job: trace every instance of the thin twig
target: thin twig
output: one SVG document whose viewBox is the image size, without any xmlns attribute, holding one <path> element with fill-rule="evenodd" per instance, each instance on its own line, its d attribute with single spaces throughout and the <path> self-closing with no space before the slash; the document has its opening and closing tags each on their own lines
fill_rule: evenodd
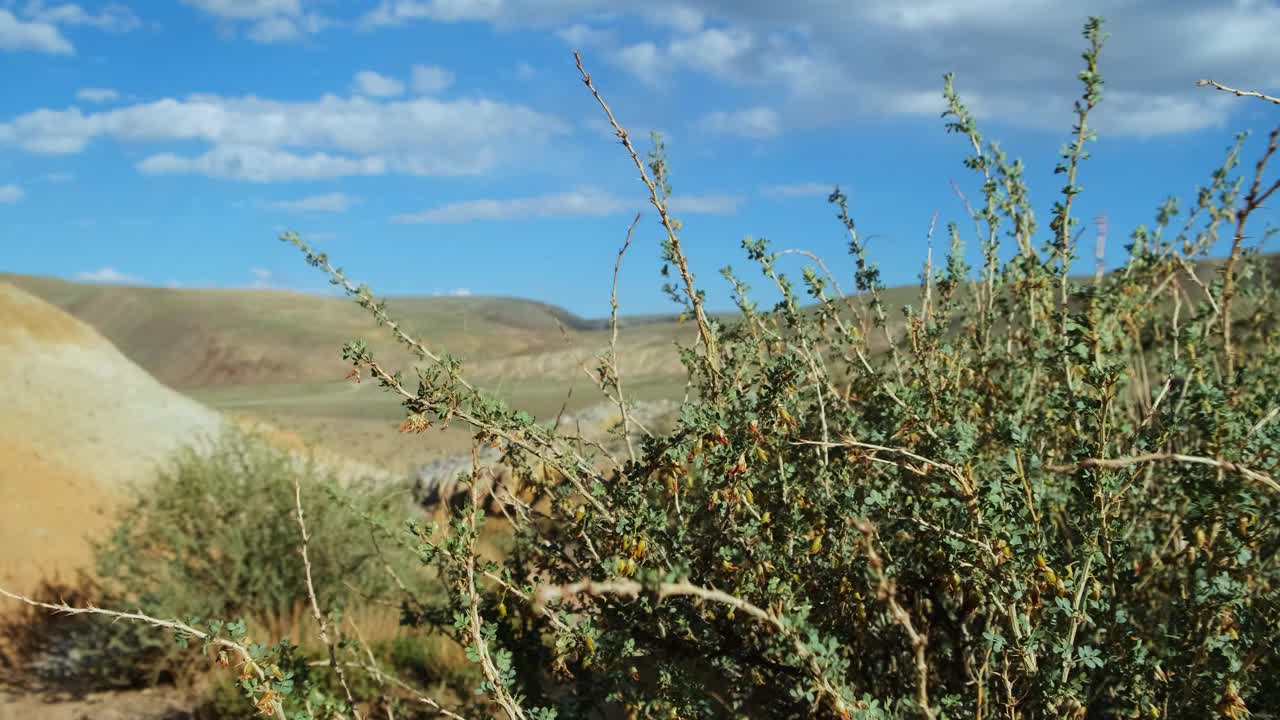
<svg viewBox="0 0 1280 720">
<path fill-rule="evenodd" d="M 721 367 L 717 341 L 705 313 L 701 296 L 695 289 L 692 276 L 679 239 L 664 202 L 660 197 L 655 183 L 650 178 L 630 141 L 628 132 L 618 123 L 608 105 L 592 83 L 590 74 L 584 69 L 579 51 L 575 51 L 574 56 L 577 67 L 585 84 L 605 112 L 617 136 L 632 158 L 644 183 L 650 192 L 650 201 L 657 211 L 662 224 L 667 233 L 674 258 L 685 286 L 686 293 L 690 300 L 707 354 L 707 358 L 713 372 L 719 374 Z"/>
<path fill-rule="evenodd" d="M 1237 473 L 1246 478 L 1261 483 L 1273 491 L 1280 492 L 1280 484 L 1267 474 L 1227 461 L 1204 457 L 1170 453 L 1154 453 L 1134 456 L 1117 458 L 1088 458 L 1072 464 L 1050 465 L 1045 468 L 1055 472 L 1071 472 L 1079 469 L 1092 467 L 1114 469 L 1155 462 L 1175 462 L 1206 465 Z"/>
<path fill-rule="evenodd" d="M 468 720 L 467 718 L 449 710 L 417 688 L 393 674 L 383 669 L 357 662 L 347 661 L 342 664 L 346 667 L 361 670 L 366 673 L 379 676 L 387 682 L 409 693 L 414 701 L 426 706 L 434 712 L 454 720 Z M 314 667 L 327 666 L 327 660 L 308 663 Z"/>
<path fill-rule="evenodd" d="M 178 620 L 162 620 L 137 612 L 122 612 L 98 608 L 91 605 L 82 608 L 60 603 L 56 604 L 37 601 L 25 596 L 11 592 L 0 587 L 1 595 L 36 608 L 40 608 L 67 615 L 91 614 L 104 616 L 119 620 L 129 620 L 175 631 L 232 650 L 241 657 L 244 667 L 250 670 L 264 683 L 269 682 L 265 671 L 253 658 L 248 648 L 229 639 L 213 636 Z M 280 720 L 287 720 L 283 707 L 278 697 L 269 691 L 262 699 L 267 700 L 272 714 Z"/>
<path fill-rule="evenodd" d="M 1236 214 L 1236 228 L 1232 244 L 1232 249 L 1224 267 L 1224 284 L 1222 292 L 1222 314 L 1224 350 L 1226 355 L 1228 376 L 1234 384 L 1235 362 L 1235 349 L 1232 334 L 1232 319 L 1231 308 L 1236 289 L 1234 269 L 1240 255 L 1242 243 L 1245 237 L 1245 227 L 1250 215 L 1262 205 L 1280 186 L 1279 178 L 1265 190 L 1261 189 L 1262 177 L 1267 163 L 1276 152 L 1280 138 L 1280 126 L 1271 131 L 1267 148 L 1256 164 L 1254 177 L 1249 191 L 1245 198 L 1245 204 Z"/>
<path fill-rule="evenodd" d="M 320 608 L 314 588 L 311 565 L 308 552 L 309 536 L 305 524 L 301 494 L 300 478 L 294 475 L 296 518 L 299 526 L 302 543 L 300 553 L 303 559 L 307 591 L 313 615 L 318 625 L 321 639 L 327 647 L 331 669 L 334 671 L 345 693 L 349 709 L 357 720 L 361 719 L 342 667 L 338 662 L 335 641 L 330 637 L 328 625 Z"/>
<path fill-rule="evenodd" d="M 915 665 L 917 694 L 916 702 L 922 715 L 928 720 L 933 720 L 935 715 L 930 705 L 928 689 L 929 668 L 927 658 L 927 634 L 916 629 L 910 615 L 898 602 L 896 596 L 896 583 L 884 573 L 883 561 L 874 548 L 875 528 L 867 521 L 856 521 L 857 528 L 863 532 L 870 570 L 876 576 L 878 598 L 884 603 L 893 621 L 902 627 L 912 645 Z"/>
<path fill-rule="evenodd" d="M 617 298 L 618 278 L 623 257 L 631 242 L 632 234 L 642 215 L 638 212 L 627 231 L 624 243 L 618 253 L 615 265 L 611 290 L 611 329 L 609 359 L 608 363 L 623 424 L 624 436 L 629 458 L 633 463 L 637 460 L 631 436 L 630 422 L 623 393 L 621 374 L 618 365 L 617 345 L 619 304 Z"/>
<path fill-rule="evenodd" d="M 465 575 L 465 591 L 468 604 L 469 630 L 482 671 L 492 687 L 494 699 L 503 709 L 510 720 L 525 720 L 524 710 L 505 688 L 500 674 L 490 654 L 479 612 L 479 597 L 477 592 L 475 563 L 476 555 L 476 509 L 478 505 L 478 482 L 479 466 L 477 445 L 472 445 L 472 481 L 470 495 L 471 502 L 465 520 L 468 529 L 466 555 L 464 559 Z"/>
<path fill-rule="evenodd" d="M 837 688 L 829 681 L 809 646 L 795 635 L 793 626 L 773 611 L 765 609 L 725 592 L 692 584 L 688 580 L 674 583 L 660 583 L 654 589 L 659 600 L 676 596 L 687 596 L 725 605 L 762 621 L 790 638 L 798 655 L 805 660 L 811 674 L 834 708 L 845 717 L 849 717 L 846 704 Z M 564 600 L 579 595 L 637 597 L 645 590 L 645 586 L 635 580 L 623 579 L 603 581 L 585 579 L 569 584 L 540 586 L 535 593 L 537 609 L 545 609 L 548 603 L 557 600 Z"/>
<path fill-rule="evenodd" d="M 388 720 L 395 720 L 391 704 L 385 691 L 386 685 L 386 679 L 363 635 L 353 617 L 348 616 L 348 621 L 356 635 L 358 641 L 361 647 L 365 652 L 371 666 L 374 679 L 383 690 L 382 698 Z"/>
<path fill-rule="evenodd" d="M 1259 92 L 1235 89 L 1221 84 L 1210 79 L 1202 79 L 1196 82 L 1196 87 L 1210 86 L 1219 90 L 1230 93 L 1238 97 L 1251 97 L 1260 99 L 1269 102 L 1280 105 L 1280 98 L 1270 96 Z"/>
</svg>

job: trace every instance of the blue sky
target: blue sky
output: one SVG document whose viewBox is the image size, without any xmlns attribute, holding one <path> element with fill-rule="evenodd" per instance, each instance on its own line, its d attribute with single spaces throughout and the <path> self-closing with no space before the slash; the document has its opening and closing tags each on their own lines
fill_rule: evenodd
<svg viewBox="0 0 1280 720">
<path fill-rule="evenodd" d="M 730 263 L 756 287 L 764 285 L 739 250 L 746 234 L 818 253 L 852 286 L 845 238 L 825 197 L 838 182 L 889 284 L 917 281 L 931 216 L 958 223 L 974 258 L 977 250 L 971 223 L 947 181 L 954 180 L 977 202 L 978 182 L 962 165 L 966 144 L 942 130 L 942 75 L 949 71 L 987 136 L 1024 161 L 1043 230 L 1063 180 L 1051 172 L 1071 126 L 1086 16 L 1104 15 L 1110 37 L 1103 52 L 1104 100 L 1096 118 L 1100 139 L 1082 170 L 1077 216 L 1089 224 L 1101 212 L 1109 218 L 1108 264 L 1121 262 L 1125 238 L 1170 193 L 1189 202 L 1239 130 L 1253 131 L 1244 156 L 1251 167 L 1280 108 L 1193 86 L 1199 77 L 1273 93 L 1280 83 L 1280 6 L 1271 1 L 819 0 L 135 0 L 117 3 L 0 0 L 0 56 L 6 79 L 0 98 L 0 270 L 101 281 L 194 287 L 271 287 L 327 292 L 328 285 L 276 236 L 293 228 L 378 293 L 506 295 L 546 300 L 587 316 L 607 315 L 612 262 L 635 211 L 646 211 L 623 268 L 619 294 L 625 313 L 671 311 L 660 289 L 659 228 L 634 169 L 575 70 L 571 51 L 580 50 L 596 83 L 644 153 L 650 128 L 666 135 L 676 207 L 694 269 L 714 309 L 732 307 L 718 268 Z M 1080 268 L 1092 268 L 1092 228 Z"/>
</svg>

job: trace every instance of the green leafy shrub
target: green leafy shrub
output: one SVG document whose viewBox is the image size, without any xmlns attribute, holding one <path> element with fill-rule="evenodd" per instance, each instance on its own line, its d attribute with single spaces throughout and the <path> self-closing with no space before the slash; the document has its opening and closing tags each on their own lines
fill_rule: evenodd
<svg viewBox="0 0 1280 720">
<path fill-rule="evenodd" d="M 148 482 L 133 487 L 110 535 L 95 546 L 97 576 L 72 597 L 88 597 L 101 606 L 126 606 L 159 618 L 241 619 L 249 633 L 276 639 L 293 634 L 296 644 L 311 639 L 304 626 L 309 614 L 306 575 L 299 558 L 300 540 L 294 510 L 295 481 L 308 508 L 309 552 L 316 595 L 328 608 L 341 609 L 369 597 L 395 597 L 400 593 L 387 568 L 391 567 L 413 582 L 408 553 L 393 543 L 382 549 L 368 527 L 352 520 L 351 512 L 378 512 L 405 519 L 412 510 L 407 487 L 343 485 L 313 457 L 299 458 L 276 448 L 255 434 L 228 432 L 210 452 L 182 449 Z M 29 643 L 46 668 L 40 672 L 46 682 L 60 681 L 60 676 L 99 677 L 98 685 L 135 685 L 194 678 L 189 662 L 207 669 L 209 660 L 192 657 L 152 631 L 130 623 L 85 623 L 83 618 L 67 618 L 42 630 L 33 626 Z"/>
<path fill-rule="evenodd" d="M 202 455 L 190 449 L 182 451 L 152 482 L 136 487 L 111 536 L 96 548 L 98 575 L 107 583 L 136 595 L 142 608 L 169 617 L 236 618 L 290 618 L 306 603 L 306 577 L 298 556 L 300 541 L 294 510 L 295 481 L 299 483 L 312 541 L 309 550 L 317 597 L 326 605 L 349 605 L 355 587 L 365 594 L 382 595 L 395 587 L 368 527 L 353 522 L 347 505 L 359 511 L 408 515 L 411 509 L 407 487 L 343 485 L 311 455 L 300 461 L 254 434 L 232 432 L 210 453 Z M 403 553 L 397 549 L 394 558 L 403 563 Z"/>
<path fill-rule="evenodd" d="M 1100 90 L 1101 21 L 1090 19 L 1077 120 L 1059 168 L 1067 182 L 1045 233 L 1032 212 L 1022 167 L 985 140 L 947 77 L 947 128 L 970 146 L 985 200 L 971 212 L 984 264 L 968 267 L 959 225 L 946 225 L 949 253 L 922 273 L 920 302 L 895 316 L 841 191 L 830 196 L 858 267 L 851 296 L 821 266 L 806 268 L 797 287 L 765 240 L 747 239 L 742 247 L 783 299 L 765 311 L 749 300 L 747 283 L 726 267 L 742 315 L 731 324 L 709 318 L 687 263 L 676 220 L 666 213 L 670 177 L 660 142 L 645 164 L 616 123 L 662 223 L 670 292 L 699 330 L 699 342 L 682 353 L 692 387 L 672 431 L 640 438 L 621 459 L 567 438 L 473 389 L 455 362 L 403 334 L 379 301 L 291 233 L 284 236 L 423 359 L 415 387 L 379 363 L 365 341 L 353 341 L 343 352 L 359 372 L 374 377 L 407 409 L 410 430 L 460 422 L 474 428 L 477 444 L 493 445 L 536 501 L 507 507 L 511 544 L 500 559 L 476 553 L 483 523 L 477 496 L 446 525 L 409 521 L 398 536 L 448 592 L 404 619 L 455 638 L 481 675 L 476 700 L 456 708 L 464 715 L 538 719 L 603 717 L 1078 718 L 1089 717 L 1238 718 L 1280 707 L 1279 569 L 1280 359 L 1274 267 L 1247 230 L 1251 216 L 1280 185 L 1264 180 L 1280 128 L 1248 175 L 1236 176 L 1242 135 L 1185 214 L 1174 199 L 1160 206 L 1155 227 L 1134 230 L 1122 269 L 1085 280 L 1069 274 L 1078 246 L 1072 209 Z M 316 689 L 286 674 L 246 680 L 241 688 L 265 712 L 302 712 Z M 626 405 L 612 350 L 601 359 L 600 386 Z M 1220 238 L 1231 242 L 1225 263 L 1204 260 Z M 261 649 L 256 667 L 271 668 L 285 656 Z M 340 711 L 358 698 L 346 691 L 329 696 Z M 372 528 L 393 527 L 367 514 Z"/>
<path fill-rule="evenodd" d="M 1067 180 L 1045 234 L 1037 225 L 1021 167 L 985 141 L 947 76 L 947 126 L 974 149 L 966 164 L 981 177 L 985 203 L 972 211 L 984 262 L 976 271 L 966 264 L 960 227 L 948 224 L 949 253 L 922 273 L 920 304 L 893 319 L 842 192 L 830 195 L 857 264 L 855 296 L 845 296 L 823 265 L 803 270 L 803 296 L 765 240 L 747 239 L 742 247 L 784 299 L 770 311 L 757 308 L 738 274 L 723 270 L 738 291 L 740 320 L 727 326 L 708 318 L 665 203 L 670 191 L 662 145 L 643 164 L 619 127 L 663 224 L 671 293 L 698 327 L 701 341 L 683 354 L 694 389 L 673 432 L 643 439 L 633 459 L 607 461 L 473 391 L 454 362 L 393 331 L 428 362 L 415 389 L 377 363 L 366 342 L 349 343 L 344 356 L 399 397 L 416 425 L 463 421 L 503 451 L 517 474 L 531 458 L 559 470 L 559 480 L 539 487 L 551 516 L 513 513 L 514 548 L 500 563 L 473 559 L 481 513 L 460 512 L 446 528 L 412 524 L 404 538 L 451 589 L 449 630 L 485 674 L 480 689 L 496 712 L 512 718 L 589 717 L 624 709 L 627 717 L 1240 717 L 1253 709 L 1280 708 L 1277 541 L 1280 371 L 1273 264 L 1246 243 L 1249 217 L 1280 184 L 1263 182 L 1277 132 L 1250 177 L 1235 177 L 1242 135 L 1177 228 L 1177 201 L 1160 206 L 1155 229 L 1137 228 L 1123 269 L 1085 280 L 1070 275 L 1078 239 L 1071 210 L 1090 139 L 1089 115 L 1101 100 L 1101 21 L 1090 20 L 1076 123 L 1058 170 Z M 293 235 L 285 236 L 380 320 L 387 322 L 386 307 Z M 1201 260 L 1226 231 L 1231 256 L 1217 266 Z M 606 356 L 600 383 L 610 393 L 621 392 Z"/>
</svg>

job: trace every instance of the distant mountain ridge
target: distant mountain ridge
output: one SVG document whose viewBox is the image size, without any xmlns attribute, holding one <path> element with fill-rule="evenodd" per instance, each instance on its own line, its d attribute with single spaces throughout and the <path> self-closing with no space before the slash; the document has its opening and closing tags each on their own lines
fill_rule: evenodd
<svg viewBox="0 0 1280 720">
<path fill-rule="evenodd" d="M 51 277 L 0 272 L 0 282 L 7 282 L 49 302 L 94 327 L 140 366 L 169 386 L 181 389 L 241 385 L 326 383 L 341 379 L 350 368 L 341 358 L 341 348 L 349 339 L 364 339 L 390 367 L 407 368 L 416 361 L 348 297 L 314 295 L 284 290 L 232 289 L 178 289 L 81 283 Z M 470 364 L 503 368 L 524 358 L 547 357 L 568 350 L 585 356 L 608 344 L 609 318 L 584 318 L 558 306 L 535 300 L 486 296 L 451 297 L 387 296 L 389 312 L 413 335 L 438 352 L 449 352 Z M 623 343 L 646 350 L 669 348 L 673 339 L 692 340 L 693 323 L 679 323 L 674 315 L 620 316 Z M 901 286 L 885 289 L 884 298 L 890 322 L 901 322 L 900 305 L 918 303 L 918 286 Z M 1222 267 L 1223 257 L 1196 260 L 1199 273 L 1206 280 Z M 1280 253 L 1267 256 L 1273 277 L 1280 276 Z M 712 313 L 724 322 L 736 317 L 736 312 Z"/>
<path fill-rule="evenodd" d="M 341 358 L 342 345 L 353 338 L 365 338 L 380 356 L 400 368 L 414 359 L 376 326 L 368 314 L 347 297 L 312 295 L 284 290 L 232 289 L 180 289 L 79 283 L 46 276 L 0 273 L 0 282 L 7 282 L 60 308 L 95 328 L 138 364 L 170 387 L 185 388 L 227 385 L 308 383 L 340 380 L 350 367 Z M 542 302 L 498 297 L 388 296 L 389 309 L 406 330 L 439 351 L 450 352 L 463 359 L 506 357 L 564 350 L 567 340 L 579 345 L 597 345 L 608 329 L 608 320 L 584 319 L 562 308 Z M 685 331 L 671 318 L 642 318 L 626 321 L 627 327 L 672 337 Z"/>
</svg>

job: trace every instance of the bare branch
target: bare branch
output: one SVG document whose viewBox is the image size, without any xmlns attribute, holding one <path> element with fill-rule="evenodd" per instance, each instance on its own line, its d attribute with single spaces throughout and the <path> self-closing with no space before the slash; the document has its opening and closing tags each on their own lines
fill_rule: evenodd
<svg viewBox="0 0 1280 720">
<path fill-rule="evenodd" d="M 1260 99 L 1269 102 L 1280 105 L 1280 99 L 1254 91 L 1241 90 L 1225 86 L 1217 82 L 1210 79 L 1202 79 L 1196 82 L 1196 87 L 1210 86 L 1219 90 L 1230 93 L 1238 97 L 1251 97 Z"/>
<path fill-rule="evenodd" d="M 335 642 L 330 636 L 328 625 L 320 608 L 314 588 L 311 565 L 308 552 L 309 535 L 306 528 L 301 497 L 300 478 L 295 474 L 294 480 L 296 517 L 300 531 L 302 542 L 300 552 L 304 565 L 307 591 L 313 615 L 318 625 L 321 639 L 325 644 L 328 651 L 330 666 L 335 673 L 345 693 L 348 705 L 356 720 L 360 720 L 360 715 L 356 707 L 355 700 L 347 682 L 342 666 L 338 663 Z"/>
<path fill-rule="evenodd" d="M 159 628 L 169 629 L 233 651 L 241 657 L 243 667 L 252 672 L 264 683 L 268 681 L 265 670 L 254 660 L 247 647 L 226 638 L 216 637 L 177 620 L 162 620 L 137 612 L 122 612 L 98 608 L 91 605 L 83 608 L 70 606 L 64 603 L 53 604 L 34 600 L 23 595 L 10 592 L 0 586 L 0 595 L 31 606 L 66 615 L 76 615 L 89 614 L 139 622 Z M 269 713 L 282 720 L 287 720 L 283 707 L 278 696 L 268 690 L 263 696 L 259 703 L 260 708 L 270 709 Z"/>
<path fill-rule="evenodd" d="M 870 568 L 877 581 L 878 598 L 884 603 L 892 620 L 902 627 L 912 645 L 915 663 L 917 691 L 916 701 L 922 714 L 928 720 L 933 720 L 935 716 L 930 706 L 928 687 L 929 666 L 927 660 L 927 635 L 916 629 L 910 615 L 896 600 L 896 584 L 884 572 L 882 559 L 873 546 L 877 531 L 869 521 L 861 520 L 855 524 L 863 534 Z"/>
<path fill-rule="evenodd" d="M 1114 469 L 1155 462 L 1175 462 L 1206 465 L 1237 473 L 1248 479 L 1261 483 L 1273 491 L 1280 492 L 1280 484 L 1267 474 L 1227 461 L 1204 457 L 1170 453 L 1154 453 L 1127 457 L 1105 459 L 1101 458 L 1089 458 L 1070 464 L 1045 466 L 1050 470 L 1056 472 L 1068 472 L 1090 467 Z"/>
<path fill-rule="evenodd" d="M 721 366 L 717 342 L 705 313 L 701 297 L 694 287 L 692 274 L 689 270 L 687 260 L 681 248 L 681 244 L 664 202 L 659 195 L 655 183 L 650 178 L 630 141 L 628 132 L 618 123 L 608 105 L 592 83 L 590 74 L 585 70 L 579 53 L 575 51 L 574 57 L 583 81 L 605 112 L 616 134 L 634 161 L 642 180 L 649 190 L 651 203 L 655 208 L 666 231 L 688 296 L 692 305 L 711 368 L 718 374 Z"/>
<path fill-rule="evenodd" d="M 637 461 L 630 431 L 630 422 L 623 393 L 621 375 L 618 365 L 617 345 L 618 331 L 618 314 L 619 306 L 617 298 L 618 278 L 623 257 L 630 244 L 633 232 L 642 215 L 638 212 L 627 231 L 624 243 L 618 253 L 613 275 L 611 294 L 611 329 L 609 358 L 608 363 L 615 391 L 623 425 L 623 430 L 629 457 L 632 462 Z"/>
<path fill-rule="evenodd" d="M 804 659 L 810 672 L 823 694 L 842 717 L 849 717 L 847 706 L 839 690 L 827 677 L 810 648 L 795 635 L 794 627 L 773 611 L 765 609 L 725 592 L 692 584 L 688 580 L 674 583 L 661 583 L 656 586 L 658 600 L 678 596 L 687 596 L 725 605 L 764 622 L 790 639 L 797 654 Z M 538 588 L 535 594 L 537 608 L 545 610 L 548 603 L 573 597 L 578 595 L 638 597 L 646 588 L 635 580 L 620 579 L 608 581 L 596 581 L 585 579 L 565 585 L 544 585 Z"/>
</svg>

